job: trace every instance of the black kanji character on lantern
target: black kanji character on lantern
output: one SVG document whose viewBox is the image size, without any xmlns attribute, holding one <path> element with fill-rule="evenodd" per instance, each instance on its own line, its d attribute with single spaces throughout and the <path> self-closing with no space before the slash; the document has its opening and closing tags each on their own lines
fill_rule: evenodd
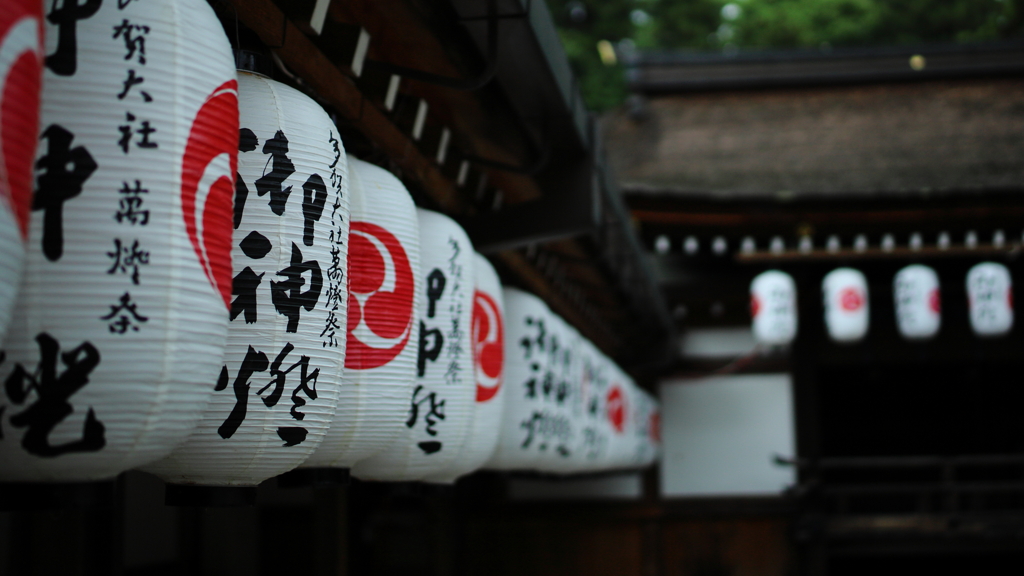
<svg viewBox="0 0 1024 576">
<path fill-rule="evenodd" d="M 537 378 L 539 374 L 540 364 L 536 362 L 530 363 L 531 375 L 530 379 L 525 382 L 524 385 L 526 389 L 525 397 L 531 399 L 537 397 L 537 393 L 538 383 Z"/>
<path fill-rule="evenodd" d="M 145 78 L 141 76 L 137 76 L 134 69 L 130 69 L 128 72 L 128 76 L 123 83 L 123 89 L 117 96 L 118 100 L 122 100 L 127 96 L 131 89 L 131 88 L 144 82 Z M 153 98 L 149 93 L 141 89 L 139 92 L 145 102 L 152 102 Z"/>
<path fill-rule="evenodd" d="M 328 140 L 332 145 L 335 156 L 333 162 L 328 166 L 331 170 L 330 179 L 331 185 L 335 188 L 340 188 L 342 178 L 336 169 L 341 157 L 340 141 L 332 133 Z M 333 207 L 332 218 L 333 219 L 334 213 L 340 206 L 340 194 Z"/>
<path fill-rule="evenodd" d="M 434 318 L 436 311 L 436 303 L 443 294 L 446 282 L 446 278 L 440 269 L 434 268 L 427 277 L 426 288 L 426 294 L 428 301 L 428 310 L 427 314 L 428 318 Z"/>
<path fill-rule="evenodd" d="M 265 172 L 263 176 L 255 181 L 256 188 L 258 196 L 262 197 L 269 192 L 269 204 L 273 212 L 279 216 L 284 214 L 288 198 L 292 190 L 291 186 L 283 187 L 283 183 L 295 170 L 294 165 L 287 155 L 289 150 L 288 141 L 283 131 L 278 130 L 273 138 L 266 141 L 262 150 L 264 154 L 269 154 L 272 158 L 267 162 L 272 164 L 272 169 L 270 173 Z"/>
<path fill-rule="evenodd" d="M 240 174 L 236 172 L 234 212 L 234 228 L 237 229 L 241 222 L 247 198 L 249 191 Z M 242 127 L 239 132 L 239 152 L 249 152 L 255 150 L 258 145 L 258 139 L 252 130 Z"/>
<path fill-rule="evenodd" d="M 303 185 L 303 196 L 302 209 L 304 221 L 303 236 L 303 243 L 307 246 L 313 246 L 314 223 L 320 220 L 326 204 L 327 194 L 327 188 L 322 178 L 317 174 L 312 174 Z"/>
<path fill-rule="evenodd" d="M 101 320 L 112 321 L 108 325 L 110 333 L 124 334 L 130 329 L 135 332 L 139 332 L 139 326 L 135 323 L 144 323 L 148 321 L 148 317 L 142 316 L 137 309 L 137 304 L 133 302 L 129 292 L 125 292 L 119 299 L 119 304 L 109 306 L 111 310 L 109 314 L 100 317 Z"/>
<path fill-rule="evenodd" d="M 47 16 L 47 20 L 58 28 L 56 49 L 54 53 L 47 56 L 45 60 L 46 66 L 57 75 L 68 76 L 74 75 L 77 69 L 77 21 L 93 16 L 102 5 L 102 0 L 87 0 L 80 5 L 78 0 L 54 0 L 50 12 Z"/>
<path fill-rule="evenodd" d="M 124 60 L 129 60 L 137 56 L 137 60 L 139 64 L 146 65 L 146 55 L 145 44 L 146 36 L 150 31 L 150 26 L 131 24 L 128 19 L 123 19 L 121 24 L 114 27 L 113 39 L 121 38 L 124 40 L 126 52 Z"/>
<path fill-rule="evenodd" d="M 119 125 L 118 129 L 121 134 L 118 144 L 122 149 L 125 154 L 128 154 L 133 134 L 137 134 L 142 137 L 134 142 L 137 147 L 142 148 L 158 148 L 158 143 L 150 140 L 150 136 L 158 130 L 152 127 L 149 120 L 141 121 L 140 127 L 136 129 L 133 125 L 137 117 L 129 112 L 126 112 L 126 118 L 127 124 Z"/>
<path fill-rule="evenodd" d="M 105 253 L 114 261 L 110 269 L 107 270 L 107 274 L 114 274 L 119 273 L 130 274 L 133 284 L 139 285 L 139 267 L 142 265 L 149 265 L 150 252 L 139 249 L 139 241 L 135 239 L 130 247 L 127 243 L 122 243 L 121 239 L 115 237 L 114 242 L 114 251 Z"/>
<path fill-rule="evenodd" d="M 233 278 L 232 293 L 236 297 L 232 302 L 231 306 L 230 319 L 234 320 L 238 315 L 244 313 L 244 322 L 251 325 L 257 321 L 257 290 L 265 273 L 256 274 L 248 265 Z"/>
<path fill-rule="evenodd" d="M 320 297 L 323 281 L 322 273 L 318 261 L 312 260 L 303 262 L 301 252 L 297 245 L 293 243 L 291 252 L 290 265 L 276 274 L 287 279 L 281 282 L 270 281 L 272 302 L 277 312 L 287 317 L 288 321 L 286 331 L 290 333 L 297 332 L 301 306 L 308 312 L 313 310 Z M 304 272 L 309 272 L 311 278 L 309 288 L 305 293 L 300 290 L 305 283 L 303 276 Z"/>
<path fill-rule="evenodd" d="M 521 338 L 519 344 L 524 350 L 524 358 L 528 359 L 532 358 L 535 351 L 543 352 L 546 347 L 546 329 L 544 319 L 536 319 L 532 317 L 528 317 L 524 320 L 527 325 L 536 327 L 537 331 L 536 337 L 532 338 L 528 336 Z"/>
<path fill-rule="evenodd" d="M 335 156 L 334 160 L 329 166 L 329 168 L 334 169 L 337 165 L 340 159 L 341 155 L 340 143 L 339 139 L 335 137 L 333 133 L 329 137 L 329 142 L 331 143 Z"/>
<path fill-rule="evenodd" d="M 250 389 L 249 380 L 254 373 L 267 371 L 269 363 L 267 356 L 262 352 L 256 350 L 250 345 L 240 367 L 233 384 L 233 390 L 236 402 L 227 418 L 218 429 L 218 434 L 224 439 L 230 439 L 244 421 L 247 411 L 248 394 Z M 228 370 L 225 365 L 222 370 L 214 391 L 221 391 L 226 389 L 229 378 Z"/>
<path fill-rule="evenodd" d="M 118 0 L 118 6 L 119 10 L 123 10 L 131 4 L 131 2 L 135 1 L 137 0 Z"/>
<path fill-rule="evenodd" d="M 444 340 L 441 330 L 436 328 L 428 330 L 425 323 L 421 320 L 419 325 L 420 330 L 417 363 L 417 373 L 420 378 L 424 377 L 426 370 L 426 365 L 428 360 L 432 362 L 437 360 L 443 348 Z"/>
<path fill-rule="evenodd" d="M 542 392 L 545 399 L 550 399 L 551 394 L 555 387 L 554 376 L 552 372 L 548 371 L 544 375 L 543 381 L 541 387 Z"/>
<path fill-rule="evenodd" d="M 341 267 L 341 262 L 340 258 L 341 250 L 335 245 L 331 247 L 330 255 L 331 253 L 331 263 L 328 269 L 327 275 L 330 280 L 334 282 L 340 282 L 343 277 L 343 271 Z"/>
<path fill-rule="evenodd" d="M 141 209 L 144 200 L 141 194 L 148 194 L 150 190 L 142 188 L 140 180 L 136 179 L 132 188 L 127 181 L 123 181 L 119 199 L 119 207 L 114 217 L 118 223 L 127 221 L 134 225 L 144 226 L 148 224 L 150 211 Z"/>
<path fill-rule="evenodd" d="M 436 392 L 425 393 L 420 397 L 421 392 L 425 392 L 425 388 L 421 384 L 415 387 L 410 408 L 409 417 L 406 422 L 407 428 L 413 428 L 417 423 L 422 409 L 424 413 L 425 431 L 431 436 L 436 436 L 438 432 L 434 427 L 439 420 L 445 420 L 445 415 L 444 411 L 446 400 L 438 400 Z M 441 447 L 441 442 L 422 442 L 418 445 L 423 451 L 429 454 L 439 451 Z M 424 404 L 428 405 L 424 410 Z"/>
<path fill-rule="evenodd" d="M 22 447 L 31 454 L 42 457 L 54 457 L 73 452 L 93 452 L 101 450 L 105 445 L 105 427 L 97 418 L 94 410 L 90 406 L 85 418 L 81 439 L 58 445 L 50 445 L 49 436 L 55 427 L 75 410 L 67 400 L 89 383 L 89 376 L 100 363 L 100 352 L 88 341 L 69 351 L 60 354 L 60 343 L 46 332 L 37 335 L 36 340 L 40 350 L 40 360 L 34 373 L 29 373 L 21 364 L 17 364 L 4 383 L 6 394 L 13 403 L 19 405 L 24 403 L 30 392 L 35 391 L 37 400 L 25 410 L 9 418 L 11 425 L 18 428 L 27 428 L 22 440 Z M 58 374 L 58 357 L 65 367 L 63 373 Z"/>
<path fill-rule="evenodd" d="M 45 256 L 52 261 L 58 260 L 63 252 L 63 206 L 65 202 L 79 195 L 85 182 L 98 167 L 93 158 L 85 148 L 81 146 L 70 148 L 75 135 L 58 125 L 52 124 L 43 132 L 42 137 L 47 140 L 47 154 L 36 162 L 35 168 L 42 172 L 37 178 L 37 184 L 32 206 L 33 210 L 44 210 L 43 222 L 42 249 Z"/>
<path fill-rule="evenodd" d="M 326 346 L 337 347 L 338 345 L 338 341 L 336 335 L 340 329 L 340 320 L 335 311 L 336 310 L 330 310 L 325 321 L 325 326 L 319 337 L 323 338 L 326 334 L 327 340 L 322 343 L 322 347 L 328 347 Z"/>
<path fill-rule="evenodd" d="M 305 400 L 299 396 L 300 392 L 305 393 L 310 400 L 317 399 L 316 385 L 319 372 L 319 367 L 309 373 L 309 356 L 302 355 L 299 360 L 285 370 L 281 370 L 281 366 L 294 347 L 291 343 L 287 343 L 270 366 L 270 374 L 274 379 L 256 393 L 260 395 L 273 385 L 274 387 L 269 396 L 261 398 L 267 407 L 274 407 L 278 402 L 283 394 L 288 374 L 300 367 L 299 383 L 291 396 L 293 403 L 290 413 L 293 418 L 300 421 L 304 419 L 305 414 L 297 410 L 306 404 Z M 306 438 L 307 430 L 301 427 L 278 427 L 278 436 L 285 442 L 285 447 L 299 444 Z"/>
</svg>

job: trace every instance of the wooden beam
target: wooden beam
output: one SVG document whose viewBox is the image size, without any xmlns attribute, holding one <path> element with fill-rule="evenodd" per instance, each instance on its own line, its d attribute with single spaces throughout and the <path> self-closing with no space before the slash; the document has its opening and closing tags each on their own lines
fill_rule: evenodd
<svg viewBox="0 0 1024 576">
<path fill-rule="evenodd" d="M 587 317 L 574 305 L 569 302 L 543 275 L 520 254 L 515 251 L 502 251 L 495 256 L 522 281 L 525 287 L 546 302 L 551 309 L 577 328 L 579 332 L 607 354 L 613 357 L 621 352 L 624 343 L 608 326 Z"/>
<path fill-rule="evenodd" d="M 338 114 L 358 129 L 373 142 L 409 177 L 421 184 L 424 190 L 446 213 L 464 216 L 470 212 L 469 208 L 460 198 L 454 184 L 445 178 L 435 164 L 420 153 L 411 139 L 400 131 L 385 114 L 367 102 L 352 80 L 341 71 L 269 0 L 227 0 L 235 9 L 240 20 L 258 35 L 265 44 L 273 49 L 285 64 L 303 79 L 305 83 L 333 106 Z"/>
</svg>

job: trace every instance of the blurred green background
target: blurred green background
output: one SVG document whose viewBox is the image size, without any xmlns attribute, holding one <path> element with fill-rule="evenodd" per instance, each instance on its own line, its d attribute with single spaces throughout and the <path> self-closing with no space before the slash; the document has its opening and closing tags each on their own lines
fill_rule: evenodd
<svg viewBox="0 0 1024 576">
<path fill-rule="evenodd" d="M 630 50 L 675 49 L 732 53 L 749 50 L 779 48 L 816 48 L 828 51 L 831 47 L 990 41 L 1021 36 L 1024 25 L 1024 0 L 547 0 L 573 67 L 579 79 L 582 93 L 590 109 L 601 112 L 620 104 L 627 94 L 621 61 L 613 63 L 607 54 L 614 45 L 621 54 Z M 599 45 L 603 40 L 604 62 Z"/>
</svg>

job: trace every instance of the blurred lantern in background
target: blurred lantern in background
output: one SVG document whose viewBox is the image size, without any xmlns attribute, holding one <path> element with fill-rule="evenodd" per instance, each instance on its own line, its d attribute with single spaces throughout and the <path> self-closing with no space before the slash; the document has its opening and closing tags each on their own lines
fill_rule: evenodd
<svg viewBox="0 0 1024 576">
<path fill-rule="evenodd" d="M 758 343 L 772 345 L 788 345 L 794 340 L 797 330 L 797 308 L 795 283 L 790 275 L 780 271 L 770 270 L 757 275 L 751 283 L 751 314 L 753 322 L 753 331 L 755 339 Z"/>
<path fill-rule="evenodd" d="M 637 387 L 635 391 L 635 400 L 633 410 L 632 426 L 634 449 L 631 465 L 635 467 L 645 467 L 653 463 L 658 458 L 660 431 L 660 418 L 658 414 L 658 407 L 657 400 L 644 390 Z"/>
<path fill-rule="evenodd" d="M 610 363 L 598 349 L 587 339 L 581 338 L 577 346 L 579 390 L 582 415 L 575 444 L 574 471 L 587 471 L 600 469 L 607 457 L 612 429 L 612 425 L 606 417 L 606 405 L 610 371 Z"/>
<path fill-rule="evenodd" d="M 7 0 L 0 16 L 0 342 L 2 342 L 10 317 L 11 309 L 20 284 L 24 251 L 23 243 L 28 236 L 28 219 L 32 203 L 33 157 L 38 142 L 40 97 L 44 56 L 43 47 L 42 1 L 38 0 Z"/>
<path fill-rule="evenodd" d="M 605 414 L 611 429 L 608 455 L 604 468 L 623 468 L 631 465 L 634 454 L 633 413 L 636 387 L 631 378 L 616 365 L 609 361 L 610 381 L 605 400 Z"/>
<path fill-rule="evenodd" d="M 348 268 L 350 279 L 348 287 L 347 343 L 338 408 L 327 436 L 304 466 L 311 467 L 351 468 L 355 463 L 378 454 L 390 446 L 402 433 L 409 416 L 409 404 L 416 372 L 418 328 L 416 313 L 420 295 L 420 237 L 415 205 L 407 190 L 394 175 L 374 165 L 352 158 L 349 162 L 351 229 L 349 237 Z"/>
<path fill-rule="evenodd" d="M 866 278 L 860 271 L 849 268 L 838 268 L 825 276 L 822 285 L 824 301 L 825 321 L 830 337 L 835 341 L 841 343 L 851 343 L 863 339 L 869 329 L 869 315 L 868 288 Z"/>
<path fill-rule="evenodd" d="M 550 322 L 551 313 L 543 301 L 533 295 L 514 288 L 504 288 L 503 295 L 506 322 L 505 347 L 505 401 L 500 423 L 500 434 L 496 449 L 485 467 L 498 470 L 534 470 L 539 466 L 544 451 L 548 450 L 549 436 L 555 429 L 544 425 L 553 422 L 554 414 L 545 409 L 543 397 L 545 382 L 553 383 L 550 349 L 552 344 Z M 549 383 L 549 396 L 552 389 Z"/>
<path fill-rule="evenodd" d="M 537 429 L 541 442 L 541 460 L 538 468 L 546 472 L 567 473 L 575 467 L 575 447 L 582 416 L 579 389 L 580 382 L 576 373 L 576 343 L 580 338 L 579 333 L 553 311 L 548 317 L 548 352 L 550 381 L 547 375 L 537 391 L 543 405 L 542 418 Z"/>
<path fill-rule="evenodd" d="M 476 392 L 470 331 L 475 287 L 474 251 L 466 233 L 454 220 L 440 213 L 417 208 L 421 262 L 420 298 L 415 331 L 417 348 L 416 380 L 407 400 L 407 417 L 397 437 L 383 453 L 358 463 L 352 470 L 357 478 L 396 481 L 429 479 L 433 481 L 450 482 L 455 479 L 456 461 L 471 429 Z"/>
<path fill-rule="evenodd" d="M 966 280 L 971 327 L 978 336 L 987 337 L 995 337 L 1007 334 L 1012 328 L 1014 320 L 1012 281 L 1009 270 L 1002 264 L 991 262 L 983 262 L 972 267 L 968 273 Z"/>
<path fill-rule="evenodd" d="M 221 368 L 231 294 L 231 212 L 238 143 L 237 82 L 229 43 L 209 4 L 201 0 L 154 0 L 146 2 L 52 3 L 49 15 L 35 188 L 26 249 L 24 283 L 8 331 L 0 377 L 6 383 L 1 402 L 0 479 L 12 481 L 84 481 L 104 479 L 164 457 L 188 436 L 206 405 Z M 8 89 L 5 85 L 2 131 L 6 158 L 8 142 Z M 30 69 L 33 63 L 16 60 L 14 70 Z M 23 166 L 10 174 L 24 179 Z M 13 13 L 7 1 L 3 18 Z"/>
<path fill-rule="evenodd" d="M 901 269 L 894 278 L 894 294 L 897 325 L 901 335 L 905 338 L 913 340 L 930 339 L 938 333 L 941 322 L 941 311 L 940 288 L 938 277 L 935 271 L 927 266 L 915 264 Z"/>
<path fill-rule="evenodd" d="M 316 102 L 295 89 L 255 74 L 239 71 L 240 129 L 238 174 L 235 190 L 233 252 L 233 299 L 224 363 L 212 398 L 195 433 L 167 459 L 146 468 L 170 483 L 212 486 L 253 486 L 302 464 L 318 447 L 334 417 L 346 342 L 339 328 L 345 321 L 347 278 L 343 265 L 348 232 L 348 196 L 347 159 L 333 122 Z"/>
</svg>

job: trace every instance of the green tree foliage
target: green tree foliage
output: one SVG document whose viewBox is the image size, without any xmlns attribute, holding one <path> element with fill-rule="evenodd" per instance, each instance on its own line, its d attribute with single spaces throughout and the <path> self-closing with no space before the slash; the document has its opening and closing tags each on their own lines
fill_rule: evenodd
<svg viewBox="0 0 1024 576">
<path fill-rule="evenodd" d="M 740 8 L 740 15 L 727 25 L 733 29 L 732 43 L 739 48 L 815 47 L 824 44 L 836 46 L 984 41 L 1018 35 L 1020 31 L 1019 13 L 1022 3 L 1005 0 L 740 0 L 734 3 Z"/>
<path fill-rule="evenodd" d="M 547 0 L 588 106 L 595 111 L 602 111 L 620 104 L 627 94 L 622 65 L 602 62 L 597 47 L 598 42 L 604 40 L 618 46 L 620 55 L 630 49 L 742 50 L 753 49 L 987 41 L 1020 36 L 1024 30 L 1024 0 Z"/>
</svg>

